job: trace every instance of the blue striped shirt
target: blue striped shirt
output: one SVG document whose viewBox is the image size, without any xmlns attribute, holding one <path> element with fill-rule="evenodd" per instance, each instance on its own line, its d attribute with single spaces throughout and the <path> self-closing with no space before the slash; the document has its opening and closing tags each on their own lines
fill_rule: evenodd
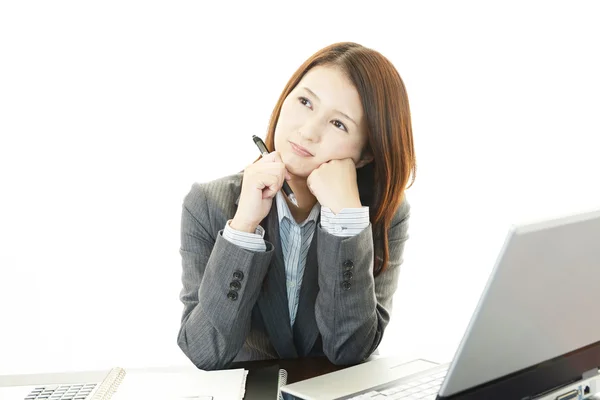
<svg viewBox="0 0 600 400">
<path fill-rule="evenodd" d="M 288 304 L 291 325 L 293 326 L 296 316 L 301 285 L 308 252 L 315 230 L 318 219 L 319 212 L 321 217 L 320 222 L 322 228 L 332 235 L 348 237 L 359 233 L 369 225 L 369 207 L 364 206 L 360 208 L 344 208 L 336 215 L 327 207 L 321 207 L 318 202 L 314 205 L 306 219 L 300 223 L 296 222 L 280 190 L 275 199 L 278 213 L 280 236 L 284 258 Z M 254 251 L 266 251 L 266 245 L 264 241 L 264 229 L 259 226 L 254 233 L 240 232 L 231 228 L 228 220 L 222 236 L 229 241 L 246 249 Z"/>
</svg>

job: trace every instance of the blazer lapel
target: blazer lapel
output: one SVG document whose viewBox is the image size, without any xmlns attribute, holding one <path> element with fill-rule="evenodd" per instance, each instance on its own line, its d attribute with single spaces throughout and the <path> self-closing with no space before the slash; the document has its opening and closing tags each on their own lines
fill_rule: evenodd
<svg viewBox="0 0 600 400">
<path fill-rule="evenodd" d="M 300 356 L 307 356 L 310 352 L 314 344 L 319 332 L 315 317 L 315 306 L 317 294 L 319 289 L 318 285 L 317 242 L 319 220 L 317 220 L 313 237 L 307 256 L 300 292 L 298 308 L 294 325 L 293 333 L 295 345 Z"/>
<path fill-rule="evenodd" d="M 277 208 L 274 203 L 270 212 L 262 226 L 266 226 L 265 233 L 265 239 L 272 243 L 275 247 L 275 253 L 268 270 L 264 285 L 258 299 L 258 304 L 263 317 L 264 324 L 272 343 L 280 358 L 297 358 L 298 354 L 295 348 L 290 323 L 285 272 L 285 265 L 279 233 L 279 223 L 278 219 Z"/>
</svg>

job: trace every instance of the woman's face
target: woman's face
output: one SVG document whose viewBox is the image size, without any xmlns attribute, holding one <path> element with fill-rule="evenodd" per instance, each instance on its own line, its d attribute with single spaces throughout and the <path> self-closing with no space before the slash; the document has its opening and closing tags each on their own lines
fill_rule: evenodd
<svg viewBox="0 0 600 400">
<path fill-rule="evenodd" d="M 279 152 L 286 167 L 291 174 L 302 177 L 308 177 L 312 171 L 330 160 L 350 158 L 360 167 L 368 162 L 371 158 L 361 161 L 361 153 L 367 142 L 366 127 L 362 105 L 358 92 L 348 78 L 338 68 L 327 66 L 316 66 L 308 72 L 284 101 L 275 131 L 275 149 Z"/>
</svg>

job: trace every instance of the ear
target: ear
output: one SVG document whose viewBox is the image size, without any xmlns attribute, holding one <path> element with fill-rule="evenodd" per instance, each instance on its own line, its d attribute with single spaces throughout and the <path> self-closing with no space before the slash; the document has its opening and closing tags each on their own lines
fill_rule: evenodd
<svg viewBox="0 0 600 400">
<path fill-rule="evenodd" d="M 362 155 L 361 154 L 361 158 L 356 164 L 356 168 L 361 168 L 373 161 L 374 158 L 370 151 L 364 151 Z"/>
</svg>

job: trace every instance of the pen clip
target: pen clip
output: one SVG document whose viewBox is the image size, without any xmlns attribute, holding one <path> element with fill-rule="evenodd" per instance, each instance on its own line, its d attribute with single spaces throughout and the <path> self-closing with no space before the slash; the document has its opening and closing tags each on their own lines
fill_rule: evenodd
<svg viewBox="0 0 600 400">
<path fill-rule="evenodd" d="M 268 149 L 265 144 L 259 136 L 253 135 L 252 137 L 254 142 L 263 156 L 267 154 L 269 154 Z"/>
</svg>

